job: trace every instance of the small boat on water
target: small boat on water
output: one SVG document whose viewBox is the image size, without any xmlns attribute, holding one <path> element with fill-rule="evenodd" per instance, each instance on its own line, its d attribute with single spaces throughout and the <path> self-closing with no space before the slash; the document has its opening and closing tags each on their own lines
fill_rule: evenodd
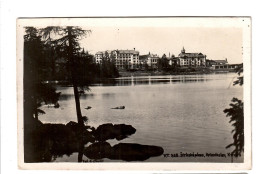
<svg viewBox="0 0 260 174">
<path fill-rule="evenodd" d="M 91 106 L 86 106 L 88 107 L 84 108 L 88 110 L 92 108 Z"/>
<path fill-rule="evenodd" d="M 125 106 L 117 106 L 119 107 L 111 108 L 112 109 L 125 109 Z"/>
</svg>

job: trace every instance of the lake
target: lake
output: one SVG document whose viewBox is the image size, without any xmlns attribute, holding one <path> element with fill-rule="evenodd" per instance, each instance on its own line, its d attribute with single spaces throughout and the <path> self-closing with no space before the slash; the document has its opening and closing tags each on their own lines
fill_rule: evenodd
<svg viewBox="0 0 260 174">
<path fill-rule="evenodd" d="M 229 108 L 232 98 L 236 96 L 239 100 L 243 98 L 243 87 L 232 85 L 238 74 L 233 73 L 226 73 L 224 74 L 190 75 L 145 76 L 135 77 L 124 77 L 115 79 L 115 83 L 106 85 L 96 84 L 90 87 L 91 91 L 86 91 L 85 95 L 81 96 L 81 103 L 82 115 L 87 116 L 89 120 L 88 124 L 95 127 L 105 123 L 122 124 L 122 123 L 131 125 L 136 129 L 136 133 L 121 141 L 125 143 L 136 143 L 140 144 L 161 146 L 164 150 L 164 154 L 189 153 L 221 153 L 226 154 L 232 150 L 224 148 L 233 141 L 231 132 L 232 128 L 229 120 L 223 112 L 224 108 Z M 60 108 L 56 109 L 45 106 L 41 108 L 47 113 L 38 118 L 44 123 L 62 123 L 66 124 L 70 121 L 77 121 L 73 90 L 71 87 L 58 87 L 58 91 L 62 93 L 59 102 Z M 169 157 L 161 156 L 150 158 L 144 162 L 231 162 L 231 158 L 213 157 L 203 157 L 192 158 L 183 157 L 181 158 Z M 58 162 L 77 162 L 77 152 L 69 156 L 65 155 L 54 160 Z M 234 162 L 243 162 L 243 157 L 238 157 Z M 112 145 L 120 142 L 116 140 L 107 141 Z M 110 109 L 118 106 L 125 106 L 125 109 Z M 89 106 L 93 107 L 89 110 L 83 109 Z M 104 159 L 104 161 L 113 161 L 108 159 Z"/>
</svg>

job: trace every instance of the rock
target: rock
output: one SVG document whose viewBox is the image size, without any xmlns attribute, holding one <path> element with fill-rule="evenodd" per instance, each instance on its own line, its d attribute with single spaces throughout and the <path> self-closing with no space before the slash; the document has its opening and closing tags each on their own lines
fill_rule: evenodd
<svg viewBox="0 0 260 174">
<path fill-rule="evenodd" d="M 84 116 L 83 115 L 82 119 L 84 123 L 87 123 L 88 121 L 88 117 Z"/>
<path fill-rule="evenodd" d="M 93 134 L 94 136 L 97 141 L 105 141 L 109 139 L 114 139 L 121 140 L 125 138 L 130 135 L 134 134 L 136 131 L 136 129 L 130 125 L 121 124 L 115 125 L 111 124 L 113 123 L 108 123 L 106 124 L 101 125 L 95 130 L 93 130 Z"/>
<path fill-rule="evenodd" d="M 84 154 L 84 155 L 91 159 L 100 159 L 105 158 L 111 154 L 111 151 L 112 149 L 110 144 L 106 142 L 97 142 L 92 144 L 86 148 L 85 147 Z"/>
<path fill-rule="evenodd" d="M 85 143 L 88 142 L 94 142 L 95 140 L 95 139 L 92 133 L 89 131 L 87 130 L 91 128 L 90 126 L 84 126 L 83 135 L 83 140 Z M 78 136 L 82 133 L 79 133 L 83 130 L 79 127 L 78 123 L 71 121 L 70 122 L 66 124 L 66 127 L 70 129 L 71 131 L 75 133 L 78 138 L 81 138 Z"/>
<path fill-rule="evenodd" d="M 58 102 L 56 104 L 55 102 L 54 108 L 59 108 L 60 106 Z"/>
</svg>

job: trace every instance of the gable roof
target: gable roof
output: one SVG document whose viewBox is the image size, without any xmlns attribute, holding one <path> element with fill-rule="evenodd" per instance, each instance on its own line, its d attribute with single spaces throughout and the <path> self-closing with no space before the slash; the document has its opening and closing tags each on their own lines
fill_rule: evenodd
<svg viewBox="0 0 260 174">
<path fill-rule="evenodd" d="M 197 57 L 205 56 L 201 53 L 180 53 L 179 56 L 180 57 L 194 58 L 199 58 Z"/>
<path fill-rule="evenodd" d="M 122 53 L 125 54 L 139 54 L 139 51 L 131 50 L 117 50 L 121 55 Z"/>
<path fill-rule="evenodd" d="M 143 60 L 148 59 L 149 55 L 140 55 L 139 58 L 139 60 Z"/>
<path fill-rule="evenodd" d="M 107 52 L 109 54 L 111 54 L 112 51 L 108 50 L 106 51 L 99 51 L 95 54 L 105 54 Z"/>
<path fill-rule="evenodd" d="M 212 60 L 218 63 L 228 63 L 227 60 Z"/>
<path fill-rule="evenodd" d="M 105 51 L 98 51 L 96 54 L 96 55 L 105 54 L 105 52 L 108 52 L 110 55 L 112 52 L 116 52 L 115 51 L 119 53 L 120 54 L 139 54 L 139 51 L 131 50 L 109 50 Z"/>
</svg>

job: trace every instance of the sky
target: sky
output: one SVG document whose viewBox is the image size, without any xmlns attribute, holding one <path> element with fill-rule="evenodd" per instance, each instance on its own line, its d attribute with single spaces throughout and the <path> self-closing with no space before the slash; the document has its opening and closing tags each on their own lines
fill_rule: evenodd
<svg viewBox="0 0 260 174">
<path fill-rule="evenodd" d="M 187 52 L 200 52 L 206 55 L 207 59 L 218 60 L 227 58 L 229 63 L 242 63 L 243 39 L 243 32 L 242 28 L 236 27 L 180 27 L 154 27 L 150 26 L 146 27 L 140 27 L 136 26 L 132 27 L 126 26 L 93 26 L 86 28 L 91 30 L 93 32 L 80 41 L 82 47 L 87 50 L 92 54 L 94 54 L 98 51 L 112 50 L 117 49 L 127 49 L 129 50 L 135 48 L 141 55 L 150 53 L 160 55 L 158 56 L 173 54 L 176 56 L 180 53 L 183 46 Z"/>
</svg>

